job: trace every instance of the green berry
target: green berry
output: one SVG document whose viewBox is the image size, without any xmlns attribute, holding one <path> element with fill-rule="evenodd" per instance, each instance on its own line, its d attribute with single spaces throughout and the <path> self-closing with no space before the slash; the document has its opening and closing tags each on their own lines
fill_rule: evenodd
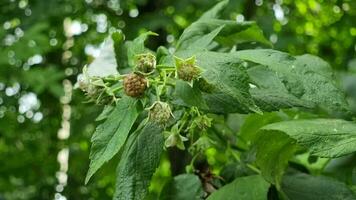
<svg viewBox="0 0 356 200">
<path fill-rule="evenodd" d="M 137 59 L 136 68 L 137 71 L 145 74 L 153 72 L 153 71 L 156 67 L 156 58 L 153 54 L 149 53 L 145 53 L 147 54 L 143 54 L 137 55 Z"/>
<path fill-rule="evenodd" d="M 201 71 L 199 67 L 197 67 L 195 63 L 196 61 L 195 57 L 192 57 L 185 60 L 181 59 L 176 57 L 175 59 L 176 63 L 176 67 L 178 78 L 183 80 L 186 81 L 191 82 L 199 78 Z"/>
<path fill-rule="evenodd" d="M 141 75 L 133 73 L 124 77 L 123 83 L 124 87 L 124 92 L 125 90 L 126 95 L 133 97 L 139 97 L 143 95 L 147 87 L 147 81 L 145 77 Z"/>
<path fill-rule="evenodd" d="M 159 101 L 156 101 L 149 109 L 149 119 L 154 122 L 163 126 L 167 124 L 172 115 L 172 112 L 170 107 L 168 103 L 163 102 Z"/>
</svg>

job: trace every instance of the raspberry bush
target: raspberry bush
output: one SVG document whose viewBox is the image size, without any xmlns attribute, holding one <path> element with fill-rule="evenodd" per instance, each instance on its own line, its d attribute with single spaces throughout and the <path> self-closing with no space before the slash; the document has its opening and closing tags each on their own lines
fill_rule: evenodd
<svg viewBox="0 0 356 200">
<path fill-rule="evenodd" d="M 223 1 L 205 13 L 195 22 L 186 28 L 173 50 L 161 46 L 156 50 L 146 48 L 144 42 L 148 37 L 157 35 L 151 32 L 144 33 L 132 41 L 125 41 L 121 31 L 113 32 L 104 42 L 102 53 L 97 59 L 107 59 L 114 62 L 101 63 L 95 61 L 88 65 L 78 79 L 78 87 L 84 91 L 92 102 L 107 105 L 97 120 L 104 120 L 93 133 L 89 169 L 86 179 L 87 183 L 95 172 L 116 155 L 118 158 L 116 190 L 112 198 L 120 200 L 134 200 L 149 198 L 149 186 L 156 169 L 167 155 L 171 163 L 180 163 L 182 166 L 171 180 L 165 184 L 160 192 L 159 199 L 207 199 L 211 200 L 244 199 L 356 199 L 352 185 L 354 179 L 336 180 L 324 177 L 336 172 L 324 167 L 335 158 L 353 154 L 356 150 L 355 139 L 356 127 L 348 110 L 348 105 L 342 92 L 334 80 L 330 66 L 320 58 L 310 55 L 293 56 L 276 50 L 270 49 L 271 45 L 254 22 L 237 22 L 218 18 L 228 2 Z M 170 157 L 172 151 L 178 151 L 180 157 Z M 119 48 L 122 55 L 115 54 Z"/>
</svg>

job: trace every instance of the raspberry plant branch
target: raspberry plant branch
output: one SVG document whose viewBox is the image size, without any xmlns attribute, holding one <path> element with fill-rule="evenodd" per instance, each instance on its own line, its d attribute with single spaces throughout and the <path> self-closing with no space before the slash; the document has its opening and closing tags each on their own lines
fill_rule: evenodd
<svg viewBox="0 0 356 200">
<path fill-rule="evenodd" d="M 236 199 L 267 199 L 269 190 L 275 192 L 282 200 L 293 196 L 286 185 L 290 177 L 301 176 L 312 180 L 309 184 L 320 183 L 319 178 L 304 174 L 290 164 L 292 161 L 308 169 L 312 169 L 313 164 L 298 160 L 298 155 L 335 158 L 356 152 L 356 123 L 342 119 L 332 119 L 339 115 L 349 119 L 348 105 L 342 92 L 334 81 L 330 66 L 321 59 L 311 55 L 295 56 L 274 50 L 260 48 L 271 45 L 254 22 L 237 23 L 231 20 L 218 19 L 228 2 L 223 0 L 186 29 L 177 42 L 176 51 L 171 53 L 164 47 L 159 47 L 156 51 L 144 47 L 148 37 L 158 35 L 151 32 L 144 33 L 132 41 L 124 41 L 124 35 L 120 31 L 112 33 L 105 42 L 105 57 L 125 59 L 105 68 L 109 71 L 99 73 L 103 66 L 95 61 L 83 69 L 83 73 L 78 79 L 77 87 L 83 90 L 89 100 L 97 104 L 113 106 L 111 111 L 104 110 L 101 116 L 105 121 L 97 127 L 93 135 L 89 169 L 86 179 L 87 183 L 94 173 L 119 152 L 119 158 L 115 200 L 140 200 L 146 198 L 151 178 L 159 165 L 162 153 L 169 148 L 176 148 L 189 154 L 190 163 L 186 166 L 187 175 L 174 177 L 172 185 L 167 184 L 161 195 L 162 200 L 169 190 L 178 190 L 173 199 L 179 199 L 179 190 L 173 184 L 180 184 L 180 177 L 186 182 L 193 181 L 197 187 L 195 194 L 189 194 L 192 199 L 228 199 L 232 196 Z M 343 199 L 356 199 L 355 195 L 348 186 L 329 180 L 326 185 L 341 187 Z M 251 49 L 241 50 L 240 44 L 252 40 Z M 126 57 L 116 55 L 114 48 L 121 49 Z M 322 171 L 326 165 L 316 161 Z M 245 116 L 245 123 L 235 116 Z M 216 152 L 223 152 L 223 159 L 218 156 Z M 229 43 L 237 43 L 233 48 Z"/>
</svg>

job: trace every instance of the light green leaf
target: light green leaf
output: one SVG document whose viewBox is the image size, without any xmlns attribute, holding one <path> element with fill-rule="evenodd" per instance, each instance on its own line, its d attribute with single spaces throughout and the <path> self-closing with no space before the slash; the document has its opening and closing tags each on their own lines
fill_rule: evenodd
<svg viewBox="0 0 356 200">
<path fill-rule="evenodd" d="M 115 58 L 114 42 L 111 36 L 110 36 L 106 38 L 101 47 L 99 56 L 95 58 L 93 62 L 89 64 L 87 72 L 90 77 L 105 77 L 110 75 L 114 75 L 118 74 L 117 67 L 116 56 Z"/>
<path fill-rule="evenodd" d="M 248 28 L 240 32 L 235 33 L 225 37 L 218 37 L 216 38 L 217 42 L 226 47 L 226 46 L 230 46 L 230 47 L 237 44 L 248 42 L 258 42 L 262 44 L 264 44 L 270 47 L 273 46 L 271 42 L 267 39 L 265 37 L 261 28 L 259 28 L 257 24 L 253 24 Z"/>
<path fill-rule="evenodd" d="M 286 134 L 295 140 L 302 146 L 307 147 L 311 152 L 311 154 L 323 157 L 338 157 L 355 152 L 356 150 L 356 123 L 337 119 L 313 119 L 311 120 L 301 120 L 287 121 L 270 124 L 262 128 L 263 130 L 268 131 L 277 131 L 282 132 Z M 269 133 L 264 133 L 267 135 Z"/>
<path fill-rule="evenodd" d="M 296 145 L 293 143 L 294 141 L 286 135 L 280 132 L 276 131 L 270 131 L 268 134 L 264 132 L 260 132 L 255 144 L 256 150 L 256 163 L 265 179 L 271 183 L 275 184 L 279 187 L 280 182 L 284 173 L 285 169 L 288 165 L 288 161 L 294 153 L 296 149 Z"/>
<path fill-rule="evenodd" d="M 239 130 L 239 136 L 249 144 L 252 142 L 254 142 L 258 134 L 260 128 L 266 125 L 274 122 L 278 122 L 283 120 L 282 116 L 278 113 L 277 112 L 273 112 L 271 113 L 263 113 L 263 115 L 259 114 L 251 114 L 246 117 L 240 129 Z"/>
<path fill-rule="evenodd" d="M 268 49 L 259 49 L 255 50 L 245 50 L 237 52 L 238 57 L 244 60 L 268 66 L 269 69 L 273 70 L 284 85 L 288 89 L 289 93 L 304 101 L 308 101 L 316 106 L 319 106 L 328 110 L 329 111 L 340 111 L 342 112 L 347 110 L 348 106 L 345 100 L 345 96 L 341 90 L 337 86 L 332 75 L 330 66 L 324 61 L 317 57 L 310 55 L 306 55 L 293 57 L 286 53 Z"/>
<path fill-rule="evenodd" d="M 264 180 L 262 176 L 258 175 L 251 175 L 253 176 L 240 177 L 236 179 L 232 182 L 224 186 L 217 191 L 211 194 L 208 198 L 208 200 L 234 200 L 238 199 L 247 200 L 267 200 L 267 195 L 270 184 Z"/>
<path fill-rule="evenodd" d="M 290 200 L 352 200 L 356 199 L 356 195 L 348 188 L 346 184 L 337 181 L 330 178 L 320 176 L 316 177 L 306 174 L 298 173 L 291 175 L 286 175 L 283 179 L 282 190 Z"/>
<path fill-rule="evenodd" d="M 201 200 L 204 194 L 204 193 L 201 182 L 198 176 L 197 176 L 193 174 L 182 174 L 177 176 L 172 180 L 165 185 L 160 196 L 159 200 Z"/>
<path fill-rule="evenodd" d="M 118 104 L 110 114 L 107 118 L 105 122 L 99 125 L 96 129 L 93 135 L 91 140 L 92 144 L 91 148 L 90 157 L 91 160 L 90 165 L 85 181 L 86 184 L 91 177 L 103 164 L 111 159 L 121 148 L 125 142 L 129 132 L 132 126 L 139 114 L 140 110 L 138 106 L 138 101 L 129 97 L 123 97 L 118 103 Z"/>
<path fill-rule="evenodd" d="M 194 42 L 198 40 L 205 35 L 209 34 L 210 33 L 218 28 L 222 26 L 224 26 L 220 32 L 219 31 L 218 37 L 222 38 L 223 37 L 228 37 L 232 35 L 245 30 L 249 28 L 255 24 L 254 22 L 244 22 L 238 23 L 235 21 L 230 20 L 214 19 L 209 19 L 205 20 L 200 20 L 193 23 L 187 28 L 184 31 L 178 41 L 177 46 L 177 51 L 185 50 L 189 48 Z"/>
<path fill-rule="evenodd" d="M 206 20 L 215 18 L 219 18 L 220 17 L 220 13 L 225 9 L 229 2 L 229 0 L 225 0 L 223 1 L 222 1 L 217 4 L 209 10 L 204 13 L 199 19 L 200 20 Z"/>
<path fill-rule="evenodd" d="M 189 50 L 201 51 L 202 50 L 208 50 L 209 45 L 211 44 L 214 39 L 219 33 L 222 30 L 224 26 L 221 26 L 215 29 L 211 32 L 199 38 L 191 43 L 187 48 Z"/>
<path fill-rule="evenodd" d="M 132 134 L 126 144 L 119 163 L 118 165 L 117 172 L 116 191 L 114 197 L 115 200 L 142 200 L 146 196 L 149 184 L 152 176 L 159 164 L 161 154 L 163 150 L 163 146 L 164 140 L 161 128 L 157 125 L 149 123 L 141 130 L 139 130 Z"/>
</svg>

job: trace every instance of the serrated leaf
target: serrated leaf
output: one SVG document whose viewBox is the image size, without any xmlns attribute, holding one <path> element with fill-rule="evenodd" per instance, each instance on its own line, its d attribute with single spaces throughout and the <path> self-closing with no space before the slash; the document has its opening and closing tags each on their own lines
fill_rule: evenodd
<svg viewBox="0 0 356 200">
<path fill-rule="evenodd" d="M 211 52 L 206 51 L 196 54 L 198 66 L 204 70 L 202 75 L 207 81 L 210 84 L 217 90 L 210 94 L 204 94 L 204 97 L 208 105 L 212 112 L 223 113 L 229 113 L 238 112 L 243 113 L 256 112 L 260 112 L 259 108 L 255 104 L 253 99 L 249 92 L 249 84 L 250 80 L 242 63 L 234 54 Z"/>
<path fill-rule="evenodd" d="M 189 106 L 195 106 L 202 109 L 208 109 L 208 107 L 204 100 L 201 92 L 195 85 L 192 87 L 186 82 L 181 80 L 177 80 L 176 83 L 175 91 L 175 95 L 177 98 L 175 101 L 175 103 L 182 105 Z"/>
<path fill-rule="evenodd" d="M 142 200 L 146 196 L 149 184 L 152 176 L 159 164 L 161 154 L 163 150 L 163 146 L 164 140 L 161 128 L 157 125 L 150 123 L 148 123 L 144 128 L 131 135 L 125 147 L 118 165 L 117 172 L 116 190 L 114 197 L 115 200 Z"/>
<path fill-rule="evenodd" d="M 110 36 L 106 38 L 101 47 L 99 56 L 95 58 L 93 62 L 89 64 L 87 72 L 90 77 L 105 77 L 110 75 L 114 75 L 118 74 L 117 67 L 116 56 L 115 58 L 114 42 L 111 36 Z"/>
<path fill-rule="evenodd" d="M 238 57 L 244 60 L 268 66 L 268 68 L 274 71 L 290 93 L 304 101 L 308 101 L 316 106 L 320 106 L 330 111 L 335 111 L 342 112 L 347 110 L 348 106 L 345 99 L 345 95 L 343 93 L 337 86 L 332 75 L 330 66 L 324 61 L 317 57 L 310 55 L 306 55 L 293 57 L 289 54 L 269 49 L 258 49 L 256 50 L 245 50 L 237 52 Z"/>
<path fill-rule="evenodd" d="M 159 200 L 201 200 L 204 194 L 204 191 L 200 180 L 199 177 L 193 174 L 180 174 L 182 175 L 175 176 L 173 180 L 170 181 L 163 187 Z"/>
<path fill-rule="evenodd" d="M 264 111 L 277 111 L 281 109 L 296 107 L 309 108 L 313 108 L 315 103 L 305 100 L 301 99 L 291 93 L 286 87 L 275 72 L 272 70 L 267 68 L 266 66 L 259 65 L 249 68 L 247 71 L 250 77 L 254 87 L 250 87 L 250 92 L 257 105 Z"/>
<path fill-rule="evenodd" d="M 282 132 L 286 134 L 290 137 L 297 141 L 297 143 L 309 149 L 312 154 L 323 157 L 338 157 L 355 152 L 356 150 L 356 123 L 348 121 L 337 119 L 312 119 L 308 120 L 297 120 L 280 122 L 268 125 L 262 128 L 262 130 L 267 131 L 277 131 Z M 267 135 L 269 133 L 264 133 Z"/>
<path fill-rule="evenodd" d="M 268 134 L 264 132 L 260 132 L 255 144 L 256 152 L 256 163 L 265 179 L 271 183 L 276 184 L 278 188 L 280 183 L 286 167 L 288 166 L 288 161 L 294 153 L 296 149 L 296 145 L 293 143 L 294 141 L 286 135 L 280 132 L 276 131 L 272 131 L 268 133 Z"/>
<path fill-rule="evenodd" d="M 91 160 L 90 165 L 85 181 L 86 184 L 91 177 L 103 164 L 111 159 L 121 148 L 125 142 L 129 132 L 132 126 L 139 114 L 140 110 L 138 106 L 138 101 L 129 97 L 123 97 L 118 103 L 118 104 L 107 118 L 105 122 L 99 125 L 96 129 L 93 135 L 91 140 L 92 144 L 90 154 L 90 158 Z"/>
<path fill-rule="evenodd" d="M 253 176 L 240 177 L 236 179 L 232 182 L 224 186 L 215 192 L 211 194 L 208 198 L 208 200 L 229 200 L 244 199 L 249 200 L 247 199 L 260 200 L 267 200 L 267 195 L 270 184 L 264 180 L 262 176 L 258 175 L 251 175 Z"/>
<path fill-rule="evenodd" d="M 316 177 L 306 174 L 299 173 L 291 175 L 286 175 L 283 179 L 282 189 L 286 196 L 291 200 L 352 200 L 356 199 L 356 195 L 348 188 L 346 184 L 337 181 L 330 178 L 321 176 Z"/>
</svg>

